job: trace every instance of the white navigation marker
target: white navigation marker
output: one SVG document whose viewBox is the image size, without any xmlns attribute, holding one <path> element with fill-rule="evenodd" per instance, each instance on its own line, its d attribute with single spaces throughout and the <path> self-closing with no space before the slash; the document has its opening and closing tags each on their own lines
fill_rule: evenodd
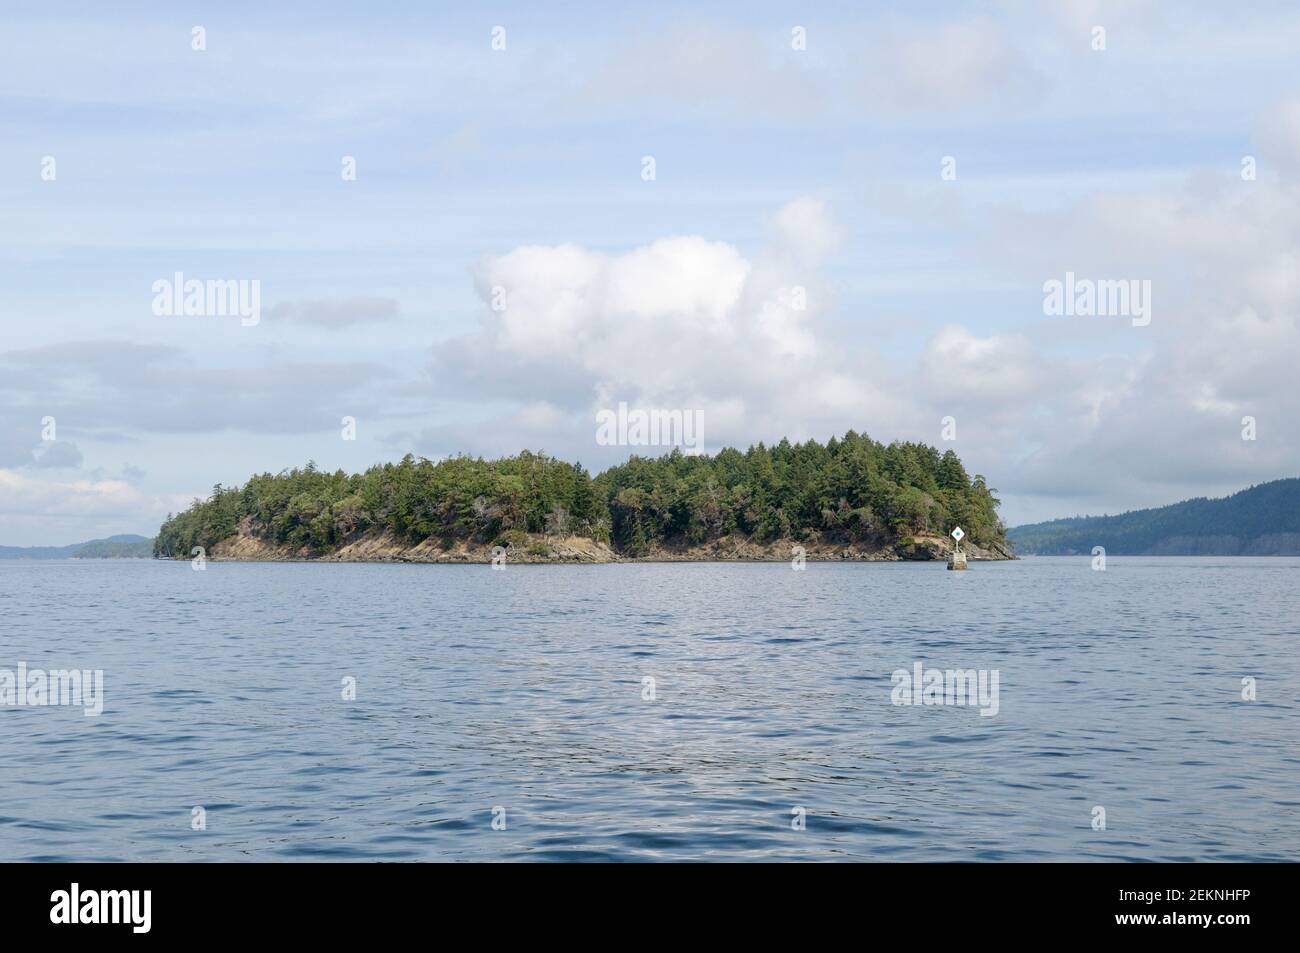
<svg viewBox="0 0 1300 953">
<path fill-rule="evenodd" d="M 967 559 L 965 554 L 960 547 L 960 542 L 965 535 L 964 531 L 958 526 L 951 533 L 957 544 L 950 555 L 947 568 L 950 570 L 965 570 L 967 567 Z"/>
</svg>

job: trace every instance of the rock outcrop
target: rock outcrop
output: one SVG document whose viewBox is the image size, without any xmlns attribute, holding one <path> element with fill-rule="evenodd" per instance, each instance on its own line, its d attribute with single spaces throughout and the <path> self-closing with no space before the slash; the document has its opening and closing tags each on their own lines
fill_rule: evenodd
<svg viewBox="0 0 1300 953">
<path fill-rule="evenodd" d="M 898 543 L 879 545 L 822 540 L 785 540 L 757 543 L 745 537 L 726 537 L 700 545 L 658 546 L 635 556 L 615 552 L 609 545 L 585 537 L 517 534 L 513 544 L 504 546 L 506 563 L 608 563 L 625 561 L 668 562 L 703 561 L 790 561 L 800 550 L 807 561 L 853 561 L 946 560 L 952 550 L 952 540 L 941 536 L 912 536 Z M 324 552 L 279 545 L 253 535 L 246 520 L 237 533 L 213 546 L 206 555 L 212 560 L 455 563 L 488 563 L 493 559 L 494 544 L 430 539 L 412 545 L 386 532 L 371 530 L 356 535 L 337 548 Z M 966 543 L 964 547 L 971 560 L 1000 560 L 1016 558 L 1003 546 L 984 549 Z"/>
</svg>

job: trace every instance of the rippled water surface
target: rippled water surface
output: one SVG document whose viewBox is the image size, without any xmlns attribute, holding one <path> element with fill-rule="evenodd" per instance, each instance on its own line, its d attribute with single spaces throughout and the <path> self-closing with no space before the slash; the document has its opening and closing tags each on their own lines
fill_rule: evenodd
<svg viewBox="0 0 1300 953">
<path fill-rule="evenodd" d="M 1294 860 L 1300 857 L 1300 559 L 1109 559 L 1107 572 L 1091 572 L 1089 559 L 1037 558 L 951 573 L 938 564 L 724 564 L 657 564 L 530 567 L 212 563 L 201 573 L 182 562 L 0 562 L 0 668 L 102 668 L 106 711 L 95 719 L 74 708 L 0 708 L 0 860 L 574 859 L 1139 860 Z M 1000 709 L 891 705 L 891 672 L 921 662 L 929 667 L 998 670 Z M 1242 701 L 1242 677 L 1256 677 L 1258 700 Z M 207 830 L 190 830 L 193 807 L 206 808 Z M 341 698 L 344 677 L 356 677 L 356 701 Z M 1092 829 L 1094 806 L 1106 808 L 1106 830 Z M 806 830 L 791 829 L 795 807 L 806 810 Z M 504 808 L 506 830 L 493 830 L 493 808 Z M 643 700 L 645 676 L 655 679 L 655 699 Z"/>
</svg>

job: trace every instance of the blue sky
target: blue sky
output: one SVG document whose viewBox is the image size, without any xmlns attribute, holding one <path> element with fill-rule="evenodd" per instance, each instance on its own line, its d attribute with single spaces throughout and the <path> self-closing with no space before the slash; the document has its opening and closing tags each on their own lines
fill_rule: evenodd
<svg viewBox="0 0 1300 953">
<path fill-rule="evenodd" d="M 162 516 L 213 485 L 306 462 L 355 470 L 404 455 L 544 449 L 600 469 L 631 452 L 594 443 L 595 412 L 618 403 L 700 411 L 709 447 L 857 431 L 941 444 L 941 417 L 957 418 L 956 451 L 1001 491 L 1008 523 L 1211 496 L 1300 471 L 1290 362 L 1300 341 L 1296 173 L 1300 172 L 1300 11 L 1283 4 L 1014 3 L 672 5 L 499 4 L 476 9 L 424 4 L 130 5 L 8 5 L 0 48 L 0 543 L 63 543 L 114 532 L 151 533 Z M 1065 274 L 1153 282 L 1153 322 L 1044 316 L 1042 284 Z M 262 320 L 153 314 L 151 283 L 180 271 L 188 277 L 260 281 Z M 784 307 L 791 287 L 807 289 L 807 311 Z M 492 312 L 491 287 L 508 287 L 510 309 Z M 341 416 L 357 418 L 357 440 L 340 439 Z M 1241 440 L 1242 416 L 1257 418 L 1258 440 Z M 356 181 L 341 177 L 343 156 L 356 157 Z M 940 178 L 943 156 L 956 159 L 956 179 Z M 41 439 L 44 417 L 58 421 L 55 441 Z M 1255 157 L 1257 178 L 1242 179 L 1242 157 Z M 642 179 L 642 157 L 655 157 L 655 180 Z"/>
</svg>

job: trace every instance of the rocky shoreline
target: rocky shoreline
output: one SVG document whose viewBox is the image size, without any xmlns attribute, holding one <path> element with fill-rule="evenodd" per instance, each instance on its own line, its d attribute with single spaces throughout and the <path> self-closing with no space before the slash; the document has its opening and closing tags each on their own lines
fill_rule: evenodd
<svg viewBox="0 0 1300 953">
<path fill-rule="evenodd" d="M 930 535 L 910 537 L 899 542 L 876 546 L 825 540 L 783 540 L 760 544 L 743 537 L 726 537 L 701 545 L 656 546 L 639 556 L 618 553 L 605 543 L 582 537 L 529 535 L 504 549 L 506 564 L 599 564 L 631 562 L 787 562 L 793 559 L 801 546 L 806 561 L 946 561 L 954 546 L 949 538 Z M 490 544 L 430 539 L 411 546 L 388 533 L 370 530 L 329 551 L 321 552 L 275 544 L 243 532 L 219 542 L 205 553 L 207 559 L 217 561 L 484 564 L 492 561 L 495 546 Z M 970 561 L 1002 561 L 1016 558 L 1006 546 L 996 545 L 987 549 L 963 543 Z M 190 560 L 187 554 L 173 558 Z"/>
</svg>

